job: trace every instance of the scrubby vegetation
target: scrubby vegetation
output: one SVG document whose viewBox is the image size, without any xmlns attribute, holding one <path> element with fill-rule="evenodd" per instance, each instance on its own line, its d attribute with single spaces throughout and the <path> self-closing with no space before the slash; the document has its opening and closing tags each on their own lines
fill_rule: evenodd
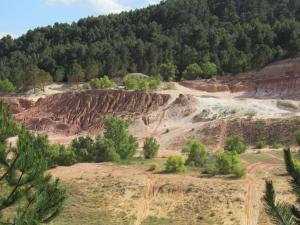
<svg viewBox="0 0 300 225">
<path fill-rule="evenodd" d="M 241 136 L 236 135 L 227 138 L 226 143 L 224 149 L 226 151 L 234 152 L 240 154 L 245 152 L 246 148 L 246 146 L 242 141 L 240 137 Z"/>
<path fill-rule="evenodd" d="M 152 159 L 157 156 L 158 152 L 160 146 L 156 140 L 157 139 L 150 137 L 152 138 L 146 138 L 146 141 L 145 139 L 143 149 L 144 157 L 147 159 Z"/>
<path fill-rule="evenodd" d="M 24 128 L 18 127 L 12 120 L 10 112 L 4 104 L 0 101 L 0 191 L 0 224 L 34 224 L 49 223 L 62 211 L 63 205 L 66 198 L 65 191 L 61 187 L 59 180 L 54 180 L 46 172 L 48 168 L 49 145 L 47 137 L 42 135 L 36 135 L 31 133 Z M 15 135 L 19 136 L 16 147 L 8 146 L 6 140 L 10 137 Z"/>
<path fill-rule="evenodd" d="M 165 165 L 165 169 L 167 172 L 174 173 L 181 173 L 185 171 L 185 160 L 180 156 L 169 156 L 167 160 Z"/>
<path fill-rule="evenodd" d="M 255 145 L 255 148 L 258 149 L 262 149 L 267 145 L 262 141 L 257 141 Z"/>
<path fill-rule="evenodd" d="M 202 165 L 203 167 L 206 162 L 208 155 L 208 153 L 206 147 L 202 144 L 196 140 L 189 140 L 187 144 L 187 146 L 182 149 L 182 153 L 183 153 L 187 155 L 187 159 L 185 163 L 187 165 L 201 167 Z"/>
<path fill-rule="evenodd" d="M 117 87 L 116 83 L 110 80 L 108 76 L 105 76 L 101 78 L 95 78 L 91 80 L 90 81 L 89 83 L 92 88 L 95 89 L 102 89 L 113 88 Z"/>
<path fill-rule="evenodd" d="M 261 67 L 275 60 L 294 56 L 300 51 L 300 1 L 264 0 L 247 0 L 243 1 L 233 0 L 225 1 L 215 0 L 211 1 L 201 0 L 167 0 L 148 8 L 120 13 L 122 14 L 86 18 L 70 25 L 57 23 L 52 26 L 43 27 L 31 30 L 17 39 L 7 36 L 0 40 L 0 79 L 9 79 L 16 87 L 20 88 L 24 86 L 30 75 L 33 66 L 50 73 L 55 81 L 73 81 L 88 80 L 106 74 L 112 77 L 134 72 L 155 75 L 161 72 L 165 80 L 180 79 L 183 71 L 190 65 L 195 63 L 208 66 L 201 66 L 202 74 L 209 78 L 211 65 L 215 64 L 219 73 L 236 73 L 247 70 Z M 165 70 L 163 65 L 167 65 L 167 74 Z M 214 65 L 211 71 L 215 72 Z"/>
<path fill-rule="evenodd" d="M 215 165 L 215 173 L 218 174 L 224 175 L 233 174 L 237 176 L 237 177 L 241 177 L 245 175 L 246 171 L 245 167 L 241 164 L 240 156 L 237 153 L 233 152 L 222 152 L 217 155 L 217 157 Z"/>
<path fill-rule="evenodd" d="M 128 76 L 130 77 L 125 78 L 123 83 L 124 83 L 125 88 L 128 90 L 134 90 L 145 91 L 154 90 L 158 89 L 161 84 L 161 81 L 159 76 L 153 77 L 154 78 L 142 79 L 132 76 Z"/>
<path fill-rule="evenodd" d="M 8 79 L 4 79 L 6 80 L 0 80 L 0 94 L 1 92 L 4 93 L 10 93 L 15 92 L 16 88 Z"/>
</svg>

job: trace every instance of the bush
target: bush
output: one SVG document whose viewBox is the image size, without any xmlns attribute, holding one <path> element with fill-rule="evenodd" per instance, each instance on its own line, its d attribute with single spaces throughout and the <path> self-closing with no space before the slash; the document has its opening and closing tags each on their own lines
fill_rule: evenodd
<svg viewBox="0 0 300 225">
<path fill-rule="evenodd" d="M 120 160 L 120 156 L 116 151 L 114 144 L 114 143 L 112 140 L 104 138 L 100 136 L 98 136 L 96 137 L 95 146 L 95 156 L 96 154 L 95 161 L 98 162 L 119 162 Z"/>
<path fill-rule="evenodd" d="M 127 90 L 136 90 L 145 91 L 154 90 L 158 89 L 161 83 L 161 81 L 159 77 L 150 78 L 146 79 L 140 79 L 136 77 L 130 76 L 131 77 L 127 77 L 124 81 L 124 85 Z"/>
<path fill-rule="evenodd" d="M 71 149 L 67 149 L 62 145 L 51 145 L 49 149 L 49 155 L 47 160 L 48 162 L 48 167 L 51 168 L 58 166 L 70 166 L 76 163 L 76 156 L 73 151 L 69 150 Z"/>
<path fill-rule="evenodd" d="M 191 165 L 199 167 L 204 165 L 207 159 L 208 153 L 206 147 L 202 144 L 195 140 L 190 140 L 189 139 L 188 144 L 185 148 L 182 149 L 182 153 L 183 153 L 187 154 L 188 158 L 186 161 L 186 165 Z"/>
<path fill-rule="evenodd" d="M 9 80 L 5 79 L 6 80 L 0 80 L 0 92 L 8 93 L 15 92 L 16 88 Z"/>
<path fill-rule="evenodd" d="M 94 141 L 89 137 L 80 137 L 76 139 L 74 139 L 71 143 L 71 149 L 74 153 L 78 162 L 93 162 L 95 158 L 95 154 Z"/>
<path fill-rule="evenodd" d="M 135 154 L 137 150 L 138 146 L 138 144 L 137 139 L 133 136 L 129 134 L 128 129 L 129 124 L 125 121 L 119 118 L 115 117 L 111 117 L 105 120 L 105 127 L 106 129 L 104 133 L 104 138 L 107 139 L 111 140 L 114 146 L 115 150 L 118 154 L 122 160 L 132 158 Z"/>
<path fill-rule="evenodd" d="M 134 77 L 128 77 L 123 81 L 125 82 L 123 82 L 126 89 L 129 90 L 138 90 L 139 84 L 139 79 Z"/>
<path fill-rule="evenodd" d="M 232 136 L 227 139 L 226 142 L 225 149 L 224 147 L 225 151 L 226 151 L 237 152 L 235 153 L 241 154 L 245 152 L 246 150 L 246 144 L 245 146 L 241 140 L 240 136 L 236 135 L 237 136 Z"/>
<path fill-rule="evenodd" d="M 149 171 L 153 171 L 157 170 L 158 166 L 158 164 L 154 163 L 149 166 Z"/>
<path fill-rule="evenodd" d="M 108 76 L 103 76 L 105 77 L 98 79 L 100 78 L 95 78 L 93 79 L 89 82 L 90 86 L 94 89 L 102 89 L 113 88 L 117 87 L 116 83 L 110 80 Z"/>
<path fill-rule="evenodd" d="M 283 145 L 279 143 L 276 143 L 271 146 L 275 149 L 279 149 L 285 147 Z"/>
<path fill-rule="evenodd" d="M 265 143 L 262 141 L 257 141 L 256 144 L 256 149 L 263 149 L 265 147 Z"/>
<path fill-rule="evenodd" d="M 144 143 L 143 149 L 144 153 L 144 157 L 147 159 L 151 159 L 157 156 L 158 151 L 160 146 L 157 142 L 156 139 L 155 139 L 151 137 L 152 138 L 146 138 L 145 142 Z"/>
<path fill-rule="evenodd" d="M 246 171 L 245 168 L 242 166 L 241 161 L 239 155 L 235 152 L 222 152 L 224 153 L 220 153 L 217 157 L 215 168 L 216 168 L 216 173 L 219 174 L 223 175 L 234 174 L 239 177 L 244 176 Z"/>
<path fill-rule="evenodd" d="M 171 172 L 180 173 L 185 171 L 185 161 L 182 157 L 178 156 L 170 156 L 170 158 L 169 156 L 165 165 L 166 170 L 167 172 Z"/>
<path fill-rule="evenodd" d="M 298 146 L 300 146 L 300 131 L 296 133 L 296 139 Z"/>
</svg>

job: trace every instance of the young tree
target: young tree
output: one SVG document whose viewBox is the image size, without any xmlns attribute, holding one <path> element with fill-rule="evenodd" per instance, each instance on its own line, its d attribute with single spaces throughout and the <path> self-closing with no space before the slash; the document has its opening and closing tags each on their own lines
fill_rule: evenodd
<svg viewBox="0 0 300 225">
<path fill-rule="evenodd" d="M 166 170 L 167 172 L 171 172 L 180 173 L 185 171 L 185 160 L 180 156 L 169 156 L 165 165 Z"/>
<path fill-rule="evenodd" d="M 226 143 L 224 149 L 226 151 L 237 152 L 235 153 L 241 154 L 245 152 L 246 150 L 246 146 L 242 141 L 240 137 L 241 136 L 236 135 L 227 138 Z"/>
<path fill-rule="evenodd" d="M 189 140 L 188 143 L 188 145 L 182 149 L 182 153 L 188 154 L 187 155 L 188 157 L 186 161 L 186 165 L 201 166 L 203 166 L 205 163 L 207 159 L 208 154 L 207 150 L 204 145 L 199 142 L 196 140 Z"/>
<path fill-rule="evenodd" d="M 264 198 L 265 205 L 265 209 L 266 213 L 270 216 L 274 224 L 291 225 L 299 224 L 300 218 L 300 213 L 299 209 L 295 203 L 295 205 L 283 202 L 276 202 L 276 194 L 274 188 L 273 181 L 266 181 L 266 192 Z M 284 157 L 286 168 L 289 174 L 292 178 L 291 182 L 294 192 L 299 200 L 300 176 L 300 163 L 297 159 L 293 158 L 291 152 L 289 148 L 284 150 Z"/>
<path fill-rule="evenodd" d="M 68 80 L 69 82 L 73 82 L 77 84 L 77 87 L 79 83 L 84 80 L 85 76 L 85 74 L 81 66 L 77 63 L 74 63 L 70 71 L 68 76 Z"/>
<path fill-rule="evenodd" d="M 49 75 L 51 74 L 43 70 L 40 70 L 38 75 L 37 82 L 41 87 L 40 89 L 43 91 L 45 91 L 45 87 L 48 83 L 49 84 L 53 82 L 53 79 L 51 75 Z"/>
<path fill-rule="evenodd" d="M 107 139 L 102 137 L 102 136 L 98 136 L 96 137 L 95 146 L 95 161 L 98 162 L 116 162 L 120 161 L 120 157 L 119 155 L 116 151 L 115 146 L 113 140 Z"/>
<path fill-rule="evenodd" d="M 105 127 L 106 129 L 104 133 L 104 138 L 111 140 L 114 144 L 114 147 L 116 151 L 119 155 L 121 159 L 129 159 L 133 157 L 137 150 L 138 146 L 137 139 L 133 136 L 129 134 L 128 129 L 129 125 L 128 122 L 116 117 L 111 117 L 105 120 Z"/>
<path fill-rule="evenodd" d="M 244 176 L 245 172 L 246 172 L 244 167 L 242 165 L 240 160 L 240 156 L 235 152 L 222 152 L 224 153 L 220 153 L 217 157 L 215 169 L 216 168 L 217 175 L 218 174 L 226 175 L 231 174 L 233 174 L 237 176 L 237 177 L 241 177 Z"/>
<path fill-rule="evenodd" d="M 20 224 L 25 225 L 38 225 L 42 223 L 50 223 L 61 211 L 66 197 L 65 192 L 61 187 L 58 180 L 53 181 L 46 171 L 48 167 L 47 158 L 47 153 L 49 146 L 46 136 L 35 135 L 27 131 L 23 128 L 19 130 L 15 128 L 17 127 L 11 120 L 11 116 L 7 108 L 0 101 L 0 172 L 0 187 L 1 191 L 0 200 L 0 224 L 16 225 Z M 7 146 L 6 139 L 10 136 L 16 134 L 18 130 L 18 141 L 16 147 Z M 7 213 L 7 210 L 16 210 L 16 213 Z"/>
<path fill-rule="evenodd" d="M 200 65 L 199 65 L 195 63 L 196 64 L 192 64 L 188 66 L 187 67 L 183 73 L 182 75 L 184 79 L 189 80 L 194 80 L 201 77 L 203 73 L 202 69 L 201 69 Z"/>
<path fill-rule="evenodd" d="M 176 65 L 175 65 L 171 63 L 167 63 L 165 64 L 161 64 L 159 69 L 160 73 L 161 77 L 162 76 L 165 81 L 171 81 L 175 80 L 177 71 L 177 69 Z"/>
<path fill-rule="evenodd" d="M 203 78 L 208 78 L 212 77 L 212 76 L 217 74 L 217 65 L 213 63 L 209 62 L 202 64 L 201 65 L 202 72 L 203 74 Z"/>
<path fill-rule="evenodd" d="M 117 84 L 114 82 L 110 80 L 108 76 L 103 76 L 105 77 L 98 79 L 100 78 L 96 78 L 92 79 L 89 83 L 90 85 L 93 89 L 102 89 L 113 88 L 117 87 Z"/>
<path fill-rule="evenodd" d="M 154 138 L 150 137 L 151 138 L 146 138 L 146 141 L 145 139 L 143 148 L 144 152 L 144 157 L 147 159 L 151 159 L 157 156 L 158 151 L 160 146 L 157 142 L 158 141 Z"/>
<path fill-rule="evenodd" d="M 97 64 L 96 63 L 92 63 L 88 65 L 85 70 L 86 71 L 85 80 L 88 81 L 92 79 L 97 78 L 99 74 L 99 68 Z"/>
<path fill-rule="evenodd" d="M 16 88 L 8 79 L 4 79 L 6 80 L 0 80 L 0 92 L 7 93 L 15 92 Z"/>
<path fill-rule="evenodd" d="M 94 158 L 95 158 L 95 154 L 94 141 L 89 137 L 80 137 L 71 141 L 71 149 L 74 153 L 78 162 L 93 162 Z"/>
</svg>

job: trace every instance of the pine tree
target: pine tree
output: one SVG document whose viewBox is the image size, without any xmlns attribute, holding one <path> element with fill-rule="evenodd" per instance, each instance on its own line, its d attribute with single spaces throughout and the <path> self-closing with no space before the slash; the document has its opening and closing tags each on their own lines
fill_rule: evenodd
<svg viewBox="0 0 300 225">
<path fill-rule="evenodd" d="M 11 115 L 7 107 L 0 101 L 0 191 L 0 224 L 15 225 L 37 225 L 43 223 L 48 223 L 54 219 L 61 211 L 66 198 L 64 189 L 63 191 L 58 180 L 53 181 L 50 175 L 46 173 L 47 167 L 47 153 L 49 146 L 48 141 L 46 136 L 32 134 L 24 128 L 19 128 L 11 119 Z M 16 147 L 7 146 L 6 139 L 9 137 L 18 134 L 18 139 Z M 15 213 L 11 213 L 14 209 Z"/>
<path fill-rule="evenodd" d="M 277 225 L 293 225 L 300 224 L 300 212 L 298 208 L 294 203 L 294 205 L 283 202 L 276 202 L 276 195 L 272 181 L 266 181 L 266 193 L 264 197 L 265 205 L 265 209 L 266 213 L 270 216 L 273 223 Z M 284 158 L 287 170 L 292 179 L 291 183 L 294 191 L 296 194 L 299 203 L 300 195 L 300 166 L 299 162 L 293 159 L 291 152 L 289 148 L 284 150 Z"/>
</svg>

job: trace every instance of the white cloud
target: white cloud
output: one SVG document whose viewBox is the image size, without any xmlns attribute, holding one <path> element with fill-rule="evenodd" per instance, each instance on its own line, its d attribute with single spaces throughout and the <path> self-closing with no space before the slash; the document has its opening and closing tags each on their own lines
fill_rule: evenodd
<svg viewBox="0 0 300 225">
<path fill-rule="evenodd" d="M 115 0 L 46 0 L 47 3 L 51 5 L 53 5 L 60 4 L 69 6 L 73 4 L 77 4 L 82 5 L 89 8 L 94 11 L 98 13 L 108 14 L 109 13 L 118 13 L 122 11 L 127 10 L 128 8 L 120 4 Z"/>
<path fill-rule="evenodd" d="M 0 32 L 0 39 L 8 35 L 9 35 L 13 38 L 17 38 L 19 35 L 12 33 L 4 32 Z"/>
</svg>

